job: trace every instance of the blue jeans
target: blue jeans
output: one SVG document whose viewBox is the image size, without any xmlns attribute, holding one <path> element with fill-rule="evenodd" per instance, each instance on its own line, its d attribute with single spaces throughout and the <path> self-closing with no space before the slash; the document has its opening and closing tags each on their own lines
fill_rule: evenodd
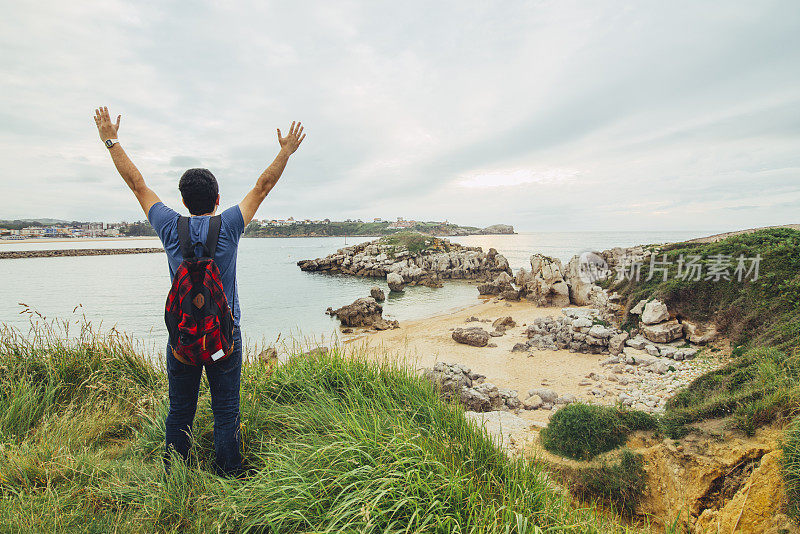
<svg viewBox="0 0 800 534">
<path fill-rule="evenodd" d="M 171 448 L 187 461 L 191 442 L 191 430 L 197 406 L 201 375 L 204 367 L 210 388 L 214 425 L 215 468 L 222 475 L 236 475 L 242 470 L 240 424 L 240 384 L 242 360 L 242 342 L 240 329 L 236 327 L 233 334 L 234 348 L 231 354 L 223 360 L 204 366 L 187 365 L 176 359 L 172 353 L 171 347 L 167 344 L 167 370 L 169 385 L 169 411 L 166 421 L 166 431 L 165 468 L 169 471 L 169 452 Z"/>
</svg>

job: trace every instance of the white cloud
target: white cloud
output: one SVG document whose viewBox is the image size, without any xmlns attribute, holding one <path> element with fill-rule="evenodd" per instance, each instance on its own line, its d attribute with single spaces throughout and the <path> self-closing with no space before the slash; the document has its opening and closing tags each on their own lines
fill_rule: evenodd
<svg viewBox="0 0 800 534">
<path fill-rule="evenodd" d="M 123 115 L 121 139 L 161 198 L 175 200 L 182 164 L 207 166 L 220 178 L 223 204 L 236 203 L 276 153 L 275 130 L 301 118 L 309 135 L 259 214 L 265 216 L 446 218 L 468 224 L 513 223 L 518 229 L 727 228 L 796 222 L 800 129 L 800 17 L 793 1 L 664 3 L 653 0 L 591 4 L 577 1 L 504 3 L 502 9 L 479 2 L 248 2 L 232 4 L 201 2 L 186 6 L 101 0 L 77 3 L 47 1 L 9 4 L 0 25 L 3 98 L 0 102 L 0 181 L 4 202 L 0 218 L 47 216 L 70 219 L 130 219 L 142 216 L 93 132 L 92 108 L 103 103 Z"/>
<path fill-rule="evenodd" d="M 479 188 L 510 187 L 528 184 L 558 184 L 573 180 L 580 173 L 576 170 L 566 169 L 546 169 L 542 170 L 524 169 L 509 169 L 511 170 L 479 171 L 465 174 L 462 179 L 458 181 L 457 185 L 468 188 Z"/>
</svg>

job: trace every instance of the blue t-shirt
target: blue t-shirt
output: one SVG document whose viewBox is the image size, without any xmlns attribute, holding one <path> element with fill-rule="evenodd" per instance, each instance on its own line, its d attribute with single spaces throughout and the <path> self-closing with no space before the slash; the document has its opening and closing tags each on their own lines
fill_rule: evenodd
<svg viewBox="0 0 800 534">
<path fill-rule="evenodd" d="M 221 280 L 225 294 L 232 311 L 235 325 L 240 326 L 240 312 L 236 279 L 236 264 L 238 244 L 245 227 L 243 218 L 239 206 L 236 205 L 225 210 L 221 215 L 221 228 L 214 260 L 221 274 Z M 180 214 L 160 202 L 156 202 L 149 210 L 148 219 L 161 240 L 167 255 L 171 280 L 174 279 L 175 272 L 183 260 L 178 236 L 177 225 Z M 189 220 L 190 241 L 205 243 L 208 232 L 210 216 L 192 216 Z M 200 255 L 203 247 L 197 247 L 196 254 Z"/>
</svg>

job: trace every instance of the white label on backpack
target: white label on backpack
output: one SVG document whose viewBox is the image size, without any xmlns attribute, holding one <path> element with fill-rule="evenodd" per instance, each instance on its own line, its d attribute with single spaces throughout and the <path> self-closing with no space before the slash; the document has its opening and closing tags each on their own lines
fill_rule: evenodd
<svg viewBox="0 0 800 534">
<path fill-rule="evenodd" d="M 213 354 L 211 356 L 212 361 L 216 361 L 224 356 L 225 352 L 221 349 L 219 350 Z"/>
</svg>

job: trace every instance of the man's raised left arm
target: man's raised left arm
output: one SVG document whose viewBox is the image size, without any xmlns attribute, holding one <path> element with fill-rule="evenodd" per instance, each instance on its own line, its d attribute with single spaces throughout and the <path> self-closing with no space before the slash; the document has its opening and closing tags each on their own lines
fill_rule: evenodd
<svg viewBox="0 0 800 534">
<path fill-rule="evenodd" d="M 152 206 L 160 201 L 159 197 L 148 187 L 141 173 L 122 148 L 117 137 L 122 115 L 118 115 L 116 122 L 112 124 L 107 107 L 96 108 L 94 119 L 101 139 L 105 143 L 109 140 L 114 140 L 113 144 L 108 149 L 116 168 L 120 175 L 136 197 L 147 217 Z"/>
</svg>

